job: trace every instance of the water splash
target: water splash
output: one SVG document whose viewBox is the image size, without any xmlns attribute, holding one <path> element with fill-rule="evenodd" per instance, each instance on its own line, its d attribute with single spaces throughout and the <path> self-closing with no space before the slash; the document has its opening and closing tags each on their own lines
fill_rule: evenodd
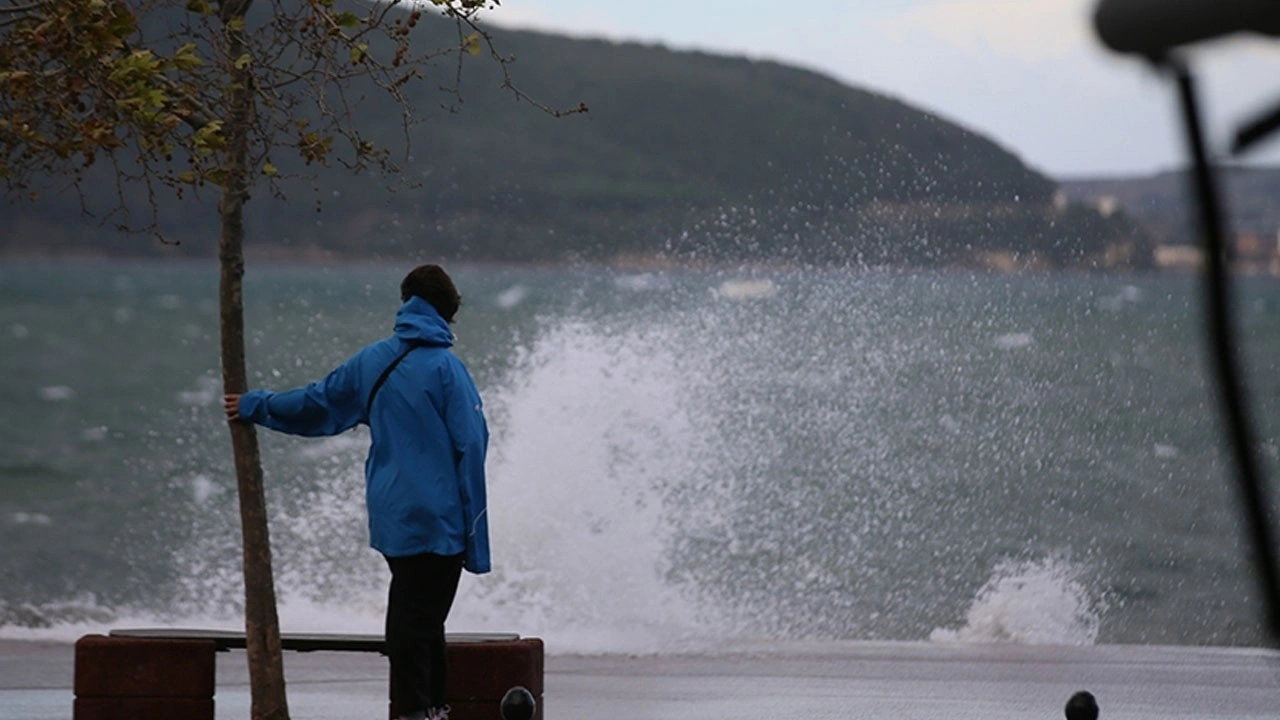
<svg viewBox="0 0 1280 720">
<path fill-rule="evenodd" d="M 1039 560 L 1007 561 L 998 564 L 990 578 L 978 593 L 967 613 L 964 625 L 957 629 L 938 628 L 931 633 L 930 640 L 938 642 L 1093 645 L 1097 640 L 1106 604 L 1091 593 L 1084 580 L 1085 569 L 1060 556 L 1051 556 Z"/>
<path fill-rule="evenodd" d="M 690 437 L 697 432 L 685 412 L 674 353 L 677 344 L 660 329 L 631 328 L 620 332 L 569 320 L 547 330 L 523 354 L 505 384 L 490 395 L 489 408 L 496 442 L 490 461 L 490 514 L 495 560 L 495 573 L 464 585 L 454 615 L 456 626 L 482 630 L 502 626 L 555 639 L 556 646 L 582 652 L 625 649 L 631 651 L 665 649 L 712 633 L 697 605 L 666 580 L 671 527 L 665 489 L 688 475 Z"/>
<path fill-rule="evenodd" d="M 494 571 L 482 577 L 465 575 L 448 625 L 451 632 L 507 631 L 544 637 L 554 652 L 655 652 L 704 646 L 721 636 L 714 609 L 697 602 L 687 588 L 670 580 L 672 535 L 680 525 L 671 515 L 697 510 L 671 506 L 672 487 L 696 477 L 698 433 L 688 414 L 688 398 L 671 330 L 658 327 L 615 328 L 568 319 L 545 328 L 519 355 L 507 375 L 484 392 L 493 440 L 488 468 Z M 368 434 L 362 430 L 319 441 L 280 440 L 287 457 L 267 460 L 280 621 L 284 631 L 381 632 L 388 575 L 383 559 L 367 547 L 362 469 Z M 169 624 L 236 628 L 243 600 L 234 517 L 213 511 L 211 497 L 232 498 L 235 491 L 184 478 L 177 484 L 187 497 L 198 490 L 209 514 L 198 519 L 187 546 L 174 553 L 180 572 L 170 612 L 157 619 Z"/>
</svg>

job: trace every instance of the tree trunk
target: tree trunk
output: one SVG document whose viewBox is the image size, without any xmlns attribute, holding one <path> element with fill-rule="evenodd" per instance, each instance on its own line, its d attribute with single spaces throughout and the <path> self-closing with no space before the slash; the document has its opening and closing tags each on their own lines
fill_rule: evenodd
<svg viewBox="0 0 1280 720">
<path fill-rule="evenodd" d="M 242 527 L 247 657 L 251 691 L 251 716 L 253 720 L 288 720 L 288 713 L 260 454 L 254 425 L 246 422 L 230 423 Z M 242 282 L 244 271 L 243 238 L 243 210 L 251 169 L 246 166 L 254 101 L 250 68 L 232 69 L 224 132 L 227 144 L 224 185 L 219 207 L 221 230 L 219 249 L 220 286 L 221 346 L 224 392 L 241 393 L 247 389 Z M 231 59 L 240 57 L 244 47 L 241 32 L 228 28 L 227 33 Z"/>
</svg>

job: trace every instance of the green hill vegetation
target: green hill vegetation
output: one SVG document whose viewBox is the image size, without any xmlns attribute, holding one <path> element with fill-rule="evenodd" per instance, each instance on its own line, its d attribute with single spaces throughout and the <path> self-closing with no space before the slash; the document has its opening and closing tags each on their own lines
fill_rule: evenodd
<svg viewBox="0 0 1280 720">
<path fill-rule="evenodd" d="M 645 262 L 853 262 L 927 265 L 979 263 L 994 253 L 1042 266 L 1143 265 L 1149 258 L 1148 241 L 1122 212 L 1105 218 L 1085 206 L 1064 203 L 1056 185 L 987 138 L 886 96 L 850 87 L 816 73 L 779 64 L 635 44 L 573 39 L 539 33 L 497 30 L 495 45 L 516 58 L 510 74 L 521 91 L 554 108 L 589 107 L 589 112 L 556 118 L 514 98 L 492 59 L 465 57 L 459 97 L 436 89 L 453 79 L 454 67 L 442 63 L 439 76 L 406 86 L 418 120 L 401 179 L 351 174 L 339 166 L 283 186 L 284 198 L 260 190 L 247 207 L 249 249 L 383 259 L 437 257 L 472 260 Z M 0 206 L 0 247 L 10 252 L 213 255 L 217 225 L 212 196 L 162 203 L 158 220 L 176 246 L 165 246 L 148 234 L 119 234 L 108 211 L 116 201 L 114 176 L 104 166 L 86 194 L 87 219 L 75 192 L 45 192 L 39 202 Z M 402 148 L 401 112 L 385 98 L 351 87 L 374 142 Z M 422 42 L 444 44 L 452 25 L 430 22 Z M 134 213 L 148 213 L 141 191 L 129 191 Z"/>
</svg>

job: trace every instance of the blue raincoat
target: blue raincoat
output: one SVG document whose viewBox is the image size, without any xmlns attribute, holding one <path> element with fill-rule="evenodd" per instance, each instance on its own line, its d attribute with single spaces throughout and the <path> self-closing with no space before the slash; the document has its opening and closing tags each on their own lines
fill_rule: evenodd
<svg viewBox="0 0 1280 720">
<path fill-rule="evenodd" d="M 397 557 L 426 553 L 449 555 L 464 553 L 464 567 L 476 575 L 490 571 L 485 474 L 488 433 L 480 397 L 468 370 L 450 349 L 454 338 L 448 324 L 429 302 L 415 296 L 404 303 L 397 313 L 394 335 L 363 348 L 322 380 L 284 393 L 258 389 L 243 394 L 237 409 L 242 419 L 282 432 L 310 437 L 336 435 L 362 422 L 370 426 L 371 445 L 365 466 L 367 504 L 371 546 L 386 556 Z M 403 358 L 389 374 L 366 412 L 371 392 L 383 371 L 404 353 Z"/>
</svg>

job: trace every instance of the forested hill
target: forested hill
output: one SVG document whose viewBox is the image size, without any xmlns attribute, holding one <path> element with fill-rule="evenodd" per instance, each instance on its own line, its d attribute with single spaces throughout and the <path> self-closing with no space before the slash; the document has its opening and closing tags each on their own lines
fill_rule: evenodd
<svg viewBox="0 0 1280 720">
<path fill-rule="evenodd" d="M 551 107 L 570 108 L 585 102 L 590 112 L 556 118 L 502 90 L 500 70 L 485 54 L 464 58 L 460 99 L 439 91 L 457 69 L 443 62 L 438 75 L 407 87 L 419 125 L 414 131 L 403 184 L 331 167 L 313 182 L 287 184 L 285 200 L 260 191 L 247 206 L 250 247 L 322 248 L 345 256 L 533 260 L 651 258 L 939 263 L 965 262 L 985 252 L 1009 250 L 1056 264 L 1092 264 L 1118 242 L 1143 253 L 1136 231 L 1121 214 L 1105 219 L 1088 210 L 1054 204 L 1055 184 L 989 139 L 886 96 L 850 87 L 816 73 L 771 62 L 498 29 L 495 46 L 516 58 L 509 71 L 519 89 Z M 0 247 L 51 252 L 89 245 L 106 252 L 212 255 L 217 228 L 213 197 L 163 205 L 160 222 L 181 245 L 167 248 L 148 235 L 122 235 L 81 216 L 75 196 L 46 193 L 38 203 L 0 207 Z M 374 128 L 372 140 L 402 148 L 401 112 L 372 92 L 357 107 Z M 103 176 L 88 204 L 100 216 L 114 199 L 114 182 Z M 431 22 L 421 42 L 447 45 L 452 24 Z"/>
</svg>

